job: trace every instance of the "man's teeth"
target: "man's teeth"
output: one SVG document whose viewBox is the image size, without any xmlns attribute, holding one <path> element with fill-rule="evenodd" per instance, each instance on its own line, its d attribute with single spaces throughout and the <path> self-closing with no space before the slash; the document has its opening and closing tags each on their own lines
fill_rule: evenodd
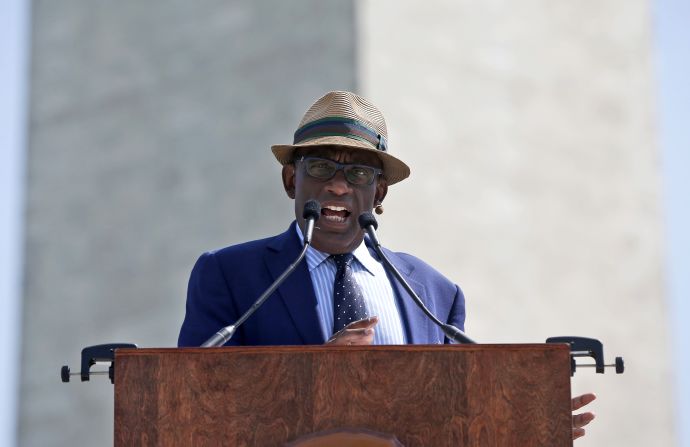
<svg viewBox="0 0 690 447">
<path fill-rule="evenodd" d="M 323 218 L 330 221 L 340 223 L 345 222 L 346 218 L 335 215 L 324 215 Z"/>
<path fill-rule="evenodd" d="M 337 223 L 344 223 L 347 219 L 350 213 L 346 207 L 334 205 L 327 205 L 322 208 L 322 217 L 330 222 Z"/>
</svg>

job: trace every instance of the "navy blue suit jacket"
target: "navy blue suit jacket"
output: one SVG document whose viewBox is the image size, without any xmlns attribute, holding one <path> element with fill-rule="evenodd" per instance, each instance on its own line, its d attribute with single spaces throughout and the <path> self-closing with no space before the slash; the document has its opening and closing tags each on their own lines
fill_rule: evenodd
<svg viewBox="0 0 690 447">
<path fill-rule="evenodd" d="M 178 340 L 178 346 L 199 346 L 221 328 L 233 323 L 241 316 L 298 255 L 302 247 L 293 223 L 287 231 L 277 236 L 228 247 L 212 252 L 204 253 L 193 268 L 189 282 L 185 317 Z M 304 259 L 294 272 L 238 330 L 227 345 L 290 345 L 321 344 L 325 342 L 316 309 L 317 301 L 306 262 Z M 431 311 L 441 320 L 464 330 L 465 310 L 464 297 L 459 287 L 422 261 L 408 254 L 384 251 L 388 257 Z M 395 278 L 389 276 L 399 306 L 408 343 L 421 344 L 434 344 L 446 341 L 442 332 L 423 314 Z"/>
</svg>

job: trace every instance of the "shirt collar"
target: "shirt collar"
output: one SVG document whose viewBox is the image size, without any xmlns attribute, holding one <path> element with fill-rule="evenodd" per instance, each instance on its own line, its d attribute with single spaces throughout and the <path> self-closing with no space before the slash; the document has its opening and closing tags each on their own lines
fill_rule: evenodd
<svg viewBox="0 0 690 447">
<path fill-rule="evenodd" d="M 374 275 L 375 265 L 379 262 L 373 258 L 363 239 L 361 244 L 354 250 L 353 255 L 366 270 L 372 275 Z"/>
<path fill-rule="evenodd" d="M 362 242 L 353 252 L 354 257 L 365 270 L 374 276 L 375 266 L 378 262 L 372 256 L 363 240 Z M 330 257 L 330 254 L 322 252 L 309 245 L 306 256 L 308 268 L 310 272 L 317 268 L 326 260 Z M 304 237 L 300 228 L 296 223 L 295 228 L 301 244 L 304 244 Z"/>
</svg>

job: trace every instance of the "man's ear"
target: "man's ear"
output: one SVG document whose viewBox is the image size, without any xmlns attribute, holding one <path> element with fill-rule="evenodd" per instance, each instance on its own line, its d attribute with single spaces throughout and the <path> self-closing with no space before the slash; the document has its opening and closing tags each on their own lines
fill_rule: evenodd
<svg viewBox="0 0 690 447">
<path fill-rule="evenodd" d="M 384 177 L 380 176 L 378 181 L 377 184 L 375 198 L 375 202 L 378 203 L 383 202 L 383 201 L 387 194 L 388 186 L 387 181 Z"/>
<path fill-rule="evenodd" d="M 284 188 L 289 198 L 295 199 L 295 168 L 294 164 L 288 164 L 283 166 L 282 171 L 282 177 Z"/>
</svg>

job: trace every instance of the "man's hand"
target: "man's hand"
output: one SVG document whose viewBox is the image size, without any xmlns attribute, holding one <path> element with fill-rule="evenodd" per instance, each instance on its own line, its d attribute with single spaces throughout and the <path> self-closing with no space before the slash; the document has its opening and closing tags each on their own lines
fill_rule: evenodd
<svg viewBox="0 0 690 447">
<path fill-rule="evenodd" d="M 574 440 L 585 435 L 585 430 L 583 427 L 590 423 L 595 417 L 594 413 L 588 412 L 583 413 L 572 416 L 572 435 Z M 572 399 L 572 410 L 575 411 L 587 405 L 596 399 L 595 395 L 591 393 L 578 396 Z"/>
<path fill-rule="evenodd" d="M 325 344 L 344 345 L 369 345 L 373 342 L 374 334 L 374 327 L 378 322 L 378 317 L 375 316 L 356 321 L 349 324 L 331 337 Z"/>
</svg>

